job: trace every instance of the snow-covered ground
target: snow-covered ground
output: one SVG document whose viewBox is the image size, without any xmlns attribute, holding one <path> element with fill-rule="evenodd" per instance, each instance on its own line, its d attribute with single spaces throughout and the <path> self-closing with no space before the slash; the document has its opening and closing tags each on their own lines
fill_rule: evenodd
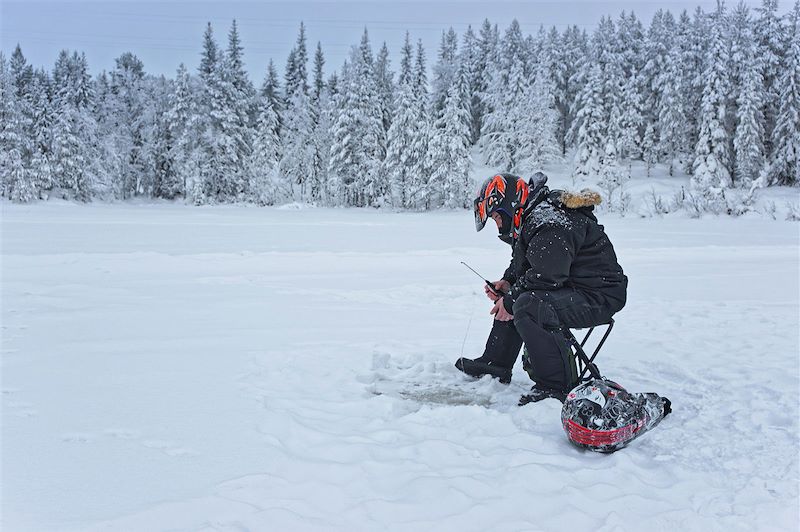
<svg viewBox="0 0 800 532">
<path fill-rule="evenodd" d="M 46 203 L 27 206 L 2 204 L 2 527 L 3 531 L 112 530 L 348 530 L 798 530 L 799 235 L 797 223 L 752 218 L 602 217 L 630 280 L 629 302 L 598 361 L 603 372 L 634 391 L 655 391 L 672 399 L 675 413 L 628 448 L 610 456 L 583 452 L 569 445 L 559 425 L 560 404 L 553 400 L 520 408 L 515 403 L 530 383 L 518 364 L 510 387 L 490 380 L 470 381 L 451 366 L 459 355 L 479 355 L 491 323 L 479 280 L 458 263 L 463 259 L 490 278 L 499 277 L 510 251 L 487 231 L 476 235 L 469 212 L 401 213 L 349 210 Z"/>
</svg>

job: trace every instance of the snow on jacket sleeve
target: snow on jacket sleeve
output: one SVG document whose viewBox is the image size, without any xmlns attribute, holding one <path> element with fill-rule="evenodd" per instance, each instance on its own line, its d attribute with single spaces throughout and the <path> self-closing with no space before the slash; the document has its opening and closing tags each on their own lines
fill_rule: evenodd
<svg viewBox="0 0 800 532">
<path fill-rule="evenodd" d="M 546 202 L 534 210 L 525 222 L 520 240 L 515 246 L 512 263 L 507 272 L 515 278 L 509 296 L 504 299 L 504 305 L 510 313 L 514 301 L 522 293 L 534 290 L 552 290 L 562 288 L 569 278 L 573 261 L 582 243 L 583 227 L 575 227 L 577 220 Z"/>
</svg>

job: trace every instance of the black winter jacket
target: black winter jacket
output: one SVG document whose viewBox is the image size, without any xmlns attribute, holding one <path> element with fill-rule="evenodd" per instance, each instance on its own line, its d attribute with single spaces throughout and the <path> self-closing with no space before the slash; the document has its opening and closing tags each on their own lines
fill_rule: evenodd
<svg viewBox="0 0 800 532">
<path fill-rule="evenodd" d="M 607 307 L 613 312 L 620 311 L 626 302 L 627 278 L 618 262 L 613 246 L 593 213 L 593 207 L 602 201 L 597 193 L 586 190 L 580 193 L 571 193 L 558 190 L 550 191 L 545 187 L 524 211 L 521 233 L 514 243 L 511 262 L 503 277 L 513 285 L 504 301 L 505 309 L 511 314 L 514 300 L 524 292 L 539 290 L 557 290 L 565 287 L 577 289 L 596 302 Z"/>
</svg>

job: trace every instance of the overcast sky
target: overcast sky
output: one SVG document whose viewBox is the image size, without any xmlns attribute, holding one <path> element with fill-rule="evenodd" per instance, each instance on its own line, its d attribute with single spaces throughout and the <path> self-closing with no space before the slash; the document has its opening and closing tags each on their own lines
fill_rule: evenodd
<svg viewBox="0 0 800 532">
<path fill-rule="evenodd" d="M 169 2 L 130 1 L 78 2 L 70 1 L 0 0 L 0 44 L 7 57 L 18 42 L 30 63 L 51 69 L 59 50 L 64 48 L 86 52 L 92 74 L 113 68 L 115 58 L 125 51 L 132 51 L 143 61 L 148 72 L 172 77 L 179 63 L 184 62 L 191 71 L 198 66 L 202 35 L 206 22 L 212 22 L 219 45 L 225 46 L 231 19 L 237 19 L 244 47 L 246 66 L 255 82 L 261 81 L 269 59 L 273 57 L 281 75 L 289 51 L 294 44 L 300 20 L 306 23 L 310 51 L 321 41 L 326 58 L 326 71 L 340 67 L 351 46 L 358 42 L 365 25 L 368 29 L 375 51 L 384 40 L 389 47 L 395 68 L 405 31 L 409 30 L 413 39 L 422 38 L 432 61 L 443 30 L 451 26 L 460 34 L 471 24 L 475 29 L 486 17 L 503 28 L 516 17 L 526 34 L 535 32 L 540 25 L 563 27 L 575 24 L 590 31 L 604 14 L 618 15 L 622 10 L 633 10 L 647 25 L 656 9 L 667 8 L 677 15 L 683 8 L 691 12 L 699 5 L 707 12 L 715 8 L 716 0 L 674 1 L 495 1 L 477 0 L 443 1 L 434 0 L 401 2 L 382 0 L 351 2 L 320 1 L 274 2 L 173 1 Z M 781 0 L 780 11 L 787 12 L 793 4 L 788 0 Z M 749 0 L 747 4 L 754 7 L 761 4 L 761 0 Z"/>
</svg>

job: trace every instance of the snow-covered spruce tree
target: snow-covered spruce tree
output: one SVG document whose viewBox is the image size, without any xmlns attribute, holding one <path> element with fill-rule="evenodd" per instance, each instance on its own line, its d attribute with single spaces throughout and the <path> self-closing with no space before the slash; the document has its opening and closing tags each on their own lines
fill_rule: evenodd
<svg viewBox="0 0 800 532">
<path fill-rule="evenodd" d="M 656 126 L 654 122 L 649 122 L 646 126 L 641 145 L 642 159 L 645 164 L 646 173 L 649 178 L 652 169 L 658 161 L 658 148 L 661 143 L 660 135 L 657 135 L 656 130 Z"/>
<path fill-rule="evenodd" d="M 171 140 L 169 157 L 172 161 L 175 186 L 171 196 L 165 192 L 165 197 L 171 197 L 179 196 L 188 197 L 195 188 L 194 184 L 199 176 L 199 169 L 197 165 L 197 147 L 198 119 L 190 75 L 182 62 L 178 68 L 173 89 L 169 97 L 169 108 L 167 112 L 167 123 Z"/>
<path fill-rule="evenodd" d="M 407 185 L 410 207 L 417 209 L 428 209 L 432 205 L 430 192 L 429 181 L 431 170 L 428 164 L 429 160 L 427 156 L 431 133 L 431 113 L 428 101 L 428 82 L 424 47 L 420 38 L 417 43 L 412 86 L 414 97 L 413 103 L 415 110 L 416 121 L 420 124 L 415 130 L 412 139 L 412 151 L 421 155 L 411 180 Z"/>
<path fill-rule="evenodd" d="M 676 159 L 682 159 L 689 151 L 688 100 L 686 93 L 691 90 L 688 77 L 683 74 L 686 68 L 683 60 L 685 52 L 683 41 L 688 38 L 688 16 L 685 11 L 677 28 L 677 37 L 667 56 L 663 71 L 659 77 L 658 83 L 661 88 L 660 100 L 658 104 L 658 143 L 656 151 L 664 157 L 669 167 L 669 175 L 674 175 Z"/>
<path fill-rule="evenodd" d="M 313 146 L 313 158 L 310 170 L 309 181 L 309 199 L 313 202 L 318 202 L 326 200 L 327 168 L 330 155 L 330 138 L 331 114 L 328 108 L 330 104 L 330 92 L 325 85 L 323 68 L 325 61 L 321 45 L 319 41 L 315 52 L 312 91 L 310 97 L 311 113 L 313 124 L 311 139 Z"/>
<path fill-rule="evenodd" d="M 457 84 L 453 84 L 448 92 L 442 114 L 436 121 L 432 129 L 428 152 L 429 166 L 431 168 L 430 183 L 440 185 L 439 190 L 430 192 L 441 198 L 441 203 L 435 202 L 451 208 L 460 208 L 467 207 L 472 186 L 469 175 L 471 165 L 470 146 L 470 116 L 462 100 L 462 95 Z"/>
<path fill-rule="evenodd" d="M 701 111 L 705 82 L 705 71 L 707 56 L 708 41 L 710 30 L 709 17 L 698 6 L 690 22 L 688 15 L 681 17 L 681 24 L 688 27 L 686 45 L 682 47 L 682 58 L 681 63 L 684 70 L 684 85 L 688 88 L 684 92 L 686 102 L 687 120 L 689 135 L 687 150 L 691 155 L 686 158 L 685 171 L 691 174 L 694 170 L 695 152 L 700 136 L 701 120 L 703 115 Z"/>
<path fill-rule="evenodd" d="M 590 66 L 584 87 L 578 97 L 578 110 L 572 126 L 572 137 L 577 148 L 576 150 L 573 171 L 573 177 L 593 176 L 599 173 L 601 161 L 605 152 L 607 137 L 606 133 L 607 119 L 605 112 L 602 74 L 600 64 L 594 64 Z"/>
<path fill-rule="evenodd" d="M 285 182 L 281 182 L 278 177 L 278 166 L 281 156 L 281 143 L 277 133 L 278 127 L 278 116 L 273 104 L 267 97 L 261 97 L 260 110 L 255 130 L 253 149 L 247 163 L 250 186 L 249 191 L 251 200 L 260 205 L 272 205 L 277 200 L 288 196 L 288 190 L 281 193 L 280 188 Z"/>
<path fill-rule="evenodd" d="M 0 182 L 2 186 L 2 195 L 16 202 L 27 202 L 37 198 L 36 183 L 30 170 L 35 145 L 32 138 L 33 110 L 31 98 L 32 70 L 26 62 L 18 45 L 9 63 L 0 52 Z"/>
<path fill-rule="evenodd" d="M 54 72 L 54 97 L 56 118 L 52 130 L 52 164 L 53 174 L 56 178 L 56 184 L 64 196 L 89 202 L 95 193 L 106 193 L 109 184 L 101 181 L 100 155 L 98 149 L 97 126 L 90 109 L 93 103 L 93 94 L 85 55 L 74 52 L 71 56 L 63 50 L 58 59 Z"/>
<path fill-rule="evenodd" d="M 19 202 L 25 202 L 35 199 L 36 191 L 28 171 L 23 164 L 21 149 L 23 138 L 22 130 L 23 124 L 20 118 L 20 114 L 14 82 L 4 55 L 0 51 L 0 183 L 3 196 Z"/>
<path fill-rule="evenodd" d="M 232 140 L 234 152 L 231 157 L 231 164 L 232 176 L 235 186 L 231 199 L 245 198 L 248 193 L 246 163 L 252 151 L 252 117 L 255 107 L 255 90 L 246 73 L 243 60 L 243 48 L 239 37 L 237 23 L 233 20 L 228 36 L 228 45 L 222 66 L 225 92 L 226 119 L 223 123 L 227 136 Z"/>
<path fill-rule="evenodd" d="M 318 117 L 314 132 L 314 144 L 318 154 L 319 172 L 319 183 L 318 200 L 326 204 L 332 204 L 335 194 L 331 194 L 328 166 L 331 154 L 333 120 L 337 114 L 337 100 L 339 96 L 336 91 L 337 76 L 334 72 L 327 82 L 320 96 Z"/>
<path fill-rule="evenodd" d="M 508 28 L 500 45 L 499 68 L 493 69 L 493 75 L 486 100 L 488 113 L 485 117 L 481 137 L 481 143 L 486 163 L 504 171 L 518 172 L 523 158 L 520 153 L 524 141 L 520 135 L 520 129 L 528 119 L 523 111 L 529 86 L 527 49 L 518 23 L 515 19 Z"/>
<path fill-rule="evenodd" d="M 319 131 L 324 134 L 323 140 L 324 152 L 322 163 L 328 165 L 324 168 L 325 174 L 325 180 L 322 192 L 323 203 L 327 205 L 338 206 L 342 204 L 341 200 L 342 196 L 339 181 L 329 173 L 333 141 L 333 129 L 335 121 L 343 109 L 344 96 L 341 92 L 342 87 L 340 81 L 339 72 L 333 71 L 326 81 L 321 103 L 322 113 L 320 120 Z"/>
<path fill-rule="evenodd" d="M 796 185 L 800 184 L 800 2 L 796 2 L 793 11 L 788 14 L 788 44 L 777 86 L 780 92 L 778 111 L 772 135 L 773 150 L 771 156 L 768 170 L 758 183 L 762 186 L 767 184 Z"/>
<path fill-rule="evenodd" d="M 200 89 L 197 102 L 201 119 L 198 123 L 199 137 L 198 169 L 202 187 L 200 195 L 195 189 L 192 194 L 196 204 L 206 201 L 224 202 L 234 201 L 246 194 L 245 163 L 252 147 L 247 120 L 248 98 L 249 88 L 243 84 L 244 74 L 241 58 L 241 50 L 235 24 L 231 28 L 227 53 L 220 52 L 213 38 L 213 30 L 209 23 L 204 36 L 204 47 L 200 69 Z"/>
<path fill-rule="evenodd" d="M 139 195 L 152 195 L 152 165 L 145 148 L 146 138 L 149 134 L 148 129 L 153 118 L 153 108 L 152 103 L 145 93 L 145 76 L 143 64 L 133 53 L 126 52 L 115 60 L 115 69 L 111 72 L 108 90 L 101 95 L 104 101 L 103 136 L 109 151 L 104 159 L 109 162 L 106 166 L 117 196 L 123 199 Z"/>
<path fill-rule="evenodd" d="M 30 163 L 34 153 L 33 132 L 33 119 L 34 111 L 32 98 L 33 68 L 26 60 L 19 44 L 18 44 L 11 56 L 8 66 L 14 93 L 16 127 L 19 135 L 19 142 L 17 146 L 25 168 L 30 168 Z"/>
<path fill-rule="evenodd" d="M 643 58 L 644 52 L 641 45 L 644 39 L 642 24 L 633 13 L 627 14 L 623 12 L 617 25 L 612 57 L 613 67 L 609 65 L 609 80 L 612 86 L 619 87 L 620 93 L 619 98 L 612 99 L 614 107 L 610 112 L 610 117 L 619 117 L 611 120 L 614 128 L 618 133 L 616 144 L 617 153 L 624 158 L 637 158 L 641 155 L 642 130 L 645 126 L 645 119 L 654 122 L 653 116 L 644 117 L 642 80 L 645 63 Z"/>
<path fill-rule="evenodd" d="M 552 77 L 546 63 L 541 62 L 536 65 L 532 73 L 533 79 L 525 92 L 522 102 L 520 121 L 518 131 L 520 138 L 519 160 L 518 167 L 523 174 L 531 173 L 542 168 L 542 165 L 556 159 L 560 154 L 559 144 L 556 137 L 558 124 L 558 112 L 555 106 Z"/>
<path fill-rule="evenodd" d="M 53 161 L 53 172 L 57 179 L 59 188 L 65 193 L 81 201 L 89 201 L 94 193 L 94 186 L 97 176 L 95 172 L 96 168 L 93 161 L 94 151 L 87 141 L 86 126 L 92 127 L 88 122 L 86 110 L 74 107 L 66 98 L 60 98 L 57 113 L 57 118 L 53 128 L 53 143 L 52 147 Z"/>
<path fill-rule="evenodd" d="M 556 136 L 560 149 L 560 154 L 565 157 L 568 146 L 568 134 L 575 116 L 575 102 L 580 86 L 578 72 L 580 64 L 586 53 L 585 43 L 581 38 L 582 34 L 575 25 L 566 29 L 563 34 L 559 34 L 555 27 L 551 28 L 547 36 L 539 62 L 548 66 L 553 82 L 553 93 L 555 106 L 558 112 Z"/>
<path fill-rule="evenodd" d="M 53 186 L 54 177 L 52 173 L 51 161 L 52 141 L 52 129 L 55 118 L 53 106 L 50 97 L 50 81 L 48 75 L 42 68 L 35 72 L 31 86 L 31 98 L 33 110 L 32 137 L 34 148 L 30 166 L 31 177 L 37 190 L 38 197 L 46 198 Z"/>
<path fill-rule="evenodd" d="M 301 24 L 296 44 L 287 61 L 285 81 L 286 110 L 283 119 L 281 159 L 279 165 L 279 174 L 287 181 L 289 197 L 303 202 L 308 199 L 309 183 L 313 173 L 314 153 L 313 137 L 314 123 L 308 91 L 306 41 L 304 25 Z"/>
<path fill-rule="evenodd" d="M 278 117 L 278 126 L 276 132 L 280 137 L 282 118 L 282 114 L 285 107 L 277 72 L 274 62 L 270 58 L 265 78 L 260 90 L 259 95 L 262 100 L 266 99 L 275 111 Z"/>
<path fill-rule="evenodd" d="M 152 124 L 147 144 L 148 158 L 152 164 L 153 180 L 152 193 L 154 197 L 172 199 L 183 195 L 183 179 L 176 171 L 173 147 L 176 139 L 172 136 L 172 126 L 169 119 L 169 115 L 171 108 L 170 97 L 173 91 L 172 82 L 167 80 L 164 76 L 146 78 L 147 88 L 153 108 L 152 119 Z"/>
<path fill-rule="evenodd" d="M 302 201 L 308 199 L 310 181 L 313 171 L 314 156 L 315 152 L 313 142 L 314 121 L 311 112 L 309 96 L 303 91 L 301 87 L 297 86 L 287 102 L 287 109 L 285 113 L 281 139 L 282 143 L 281 156 L 279 167 L 282 178 L 286 180 L 288 191 L 287 198 Z"/>
<path fill-rule="evenodd" d="M 393 103 L 394 95 L 394 83 L 393 79 L 394 75 L 391 69 L 391 63 L 389 57 L 389 51 L 385 42 L 384 42 L 376 58 L 373 71 L 374 71 L 376 88 L 378 95 L 378 100 L 381 111 L 383 130 L 383 134 L 380 142 L 382 150 L 381 158 L 385 157 L 386 135 L 391 125 L 391 120 L 394 113 Z"/>
<path fill-rule="evenodd" d="M 414 140 L 418 129 L 423 125 L 418 122 L 417 106 L 410 81 L 399 85 L 395 102 L 396 113 L 388 133 L 387 144 L 387 153 L 384 163 L 384 171 L 388 181 L 390 190 L 390 201 L 393 206 L 401 208 L 411 208 L 410 193 L 411 184 L 415 178 L 421 161 L 425 154 L 416 152 Z"/>
<path fill-rule="evenodd" d="M 762 112 L 764 96 L 763 71 L 757 54 L 758 49 L 754 39 L 749 11 L 745 3 L 740 3 L 732 14 L 734 48 L 732 58 L 735 65 L 735 80 L 736 84 L 734 92 L 735 104 L 735 132 L 733 138 L 734 162 L 733 183 L 740 186 L 749 187 L 758 176 L 764 164 L 764 152 L 763 141 L 764 129 Z"/>
<path fill-rule="evenodd" d="M 778 0 L 762 0 L 762 6 L 757 10 L 761 16 L 755 21 L 754 35 L 757 45 L 757 56 L 760 62 L 764 86 L 762 113 L 764 117 L 764 147 L 766 155 L 770 155 L 773 149 L 772 141 L 773 137 L 772 133 L 777 119 L 780 95 L 779 79 L 782 73 L 781 63 L 785 53 L 785 45 L 784 41 L 788 31 L 777 14 L 778 6 Z"/>
<path fill-rule="evenodd" d="M 441 40 L 436 62 L 433 68 L 433 78 L 431 84 L 431 98 L 432 112 L 437 120 L 443 114 L 447 97 L 450 89 L 457 81 L 458 68 L 458 49 L 457 51 L 458 39 L 456 34 L 452 27 L 446 32 L 442 32 Z"/>
<path fill-rule="evenodd" d="M 420 105 L 414 86 L 416 79 L 414 73 L 414 51 L 407 32 L 404 46 L 401 51 L 400 70 L 398 74 L 398 85 L 393 104 L 395 113 L 387 135 L 386 157 L 383 162 L 383 173 L 386 177 L 389 189 L 388 195 L 391 206 L 401 208 L 412 208 L 413 189 L 424 176 L 424 161 L 426 153 L 418 140 L 425 125 L 420 114 L 424 108 Z"/>
<path fill-rule="evenodd" d="M 410 40 L 410 35 L 408 30 L 405 35 L 404 43 L 401 49 L 400 69 L 398 73 L 397 84 L 399 89 L 399 85 L 407 84 L 410 86 L 414 83 L 413 66 L 414 57 L 413 52 L 413 47 Z"/>
<path fill-rule="evenodd" d="M 480 90 L 481 92 L 480 81 L 483 75 L 479 70 L 479 52 L 477 39 L 471 26 L 468 27 L 463 36 L 457 62 L 465 80 L 464 88 L 466 97 L 464 104 L 469 111 L 470 117 L 470 143 L 473 144 L 478 140 L 480 133 Z"/>
<path fill-rule="evenodd" d="M 726 127 L 730 93 L 729 43 L 724 6 L 720 3 L 716 12 L 712 15 L 704 76 L 704 85 L 700 118 L 699 138 L 696 146 L 691 185 L 695 191 L 707 196 L 716 196 L 731 185 L 730 165 L 731 161 L 729 146 L 730 134 Z"/>
<path fill-rule="evenodd" d="M 352 49 L 341 78 L 342 92 L 341 108 L 333 123 L 331 153 L 329 165 L 329 173 L 332 179 L 340 188 L 344 205 L 351 206 L 375 206 L 383 203 L 385 190 L 378 180 L 381 161 L 379 141 L 381 137 L 383 128 L 381 111 L 373 71 L 373 63 L 369 46 L 368 36 L 365 32 L 361 45 Z"/>
<path fill-rule="evenodd" d="M 493 26 L 488 19 L 484 19 L 479 32 L 477 43 L 478 48 L 476 61 L 477 65 L 476 69 L 477 75 L 475 82 L 475 91 L 477 95 L 477 102 L 473 104 L 473 123 L 474 139 L 473 144 L 479 143 L 485 117 L 490 110 L 489 103 L 490 96 L 489 89 L 492 78 L 496 76 L 492 73 L 499 68 L 497 59 L 499 40 L 499 34 L 497 26 Z"/>
<path fill-rule="evenodd" d="M 196 205 L 204 204 L 215 199 L 210 195 L 218 176 L 213 164 L 215 137 L 217 133 L 215 122 L 210 115 L 213 104 L 213 95 L 219 90 L 220 80 L 220 52 L 214 39 L 212 26 L 208 22 L 203 37 L 203 47 L 198 73 L 197 91 L 193 99 L 194 111 L 191 119 L 192 127 L 187 131 L 194 145 L 187 155 L 191 156 L 188 160 L 186 190 L 187 197 Z"/>
</svg>

